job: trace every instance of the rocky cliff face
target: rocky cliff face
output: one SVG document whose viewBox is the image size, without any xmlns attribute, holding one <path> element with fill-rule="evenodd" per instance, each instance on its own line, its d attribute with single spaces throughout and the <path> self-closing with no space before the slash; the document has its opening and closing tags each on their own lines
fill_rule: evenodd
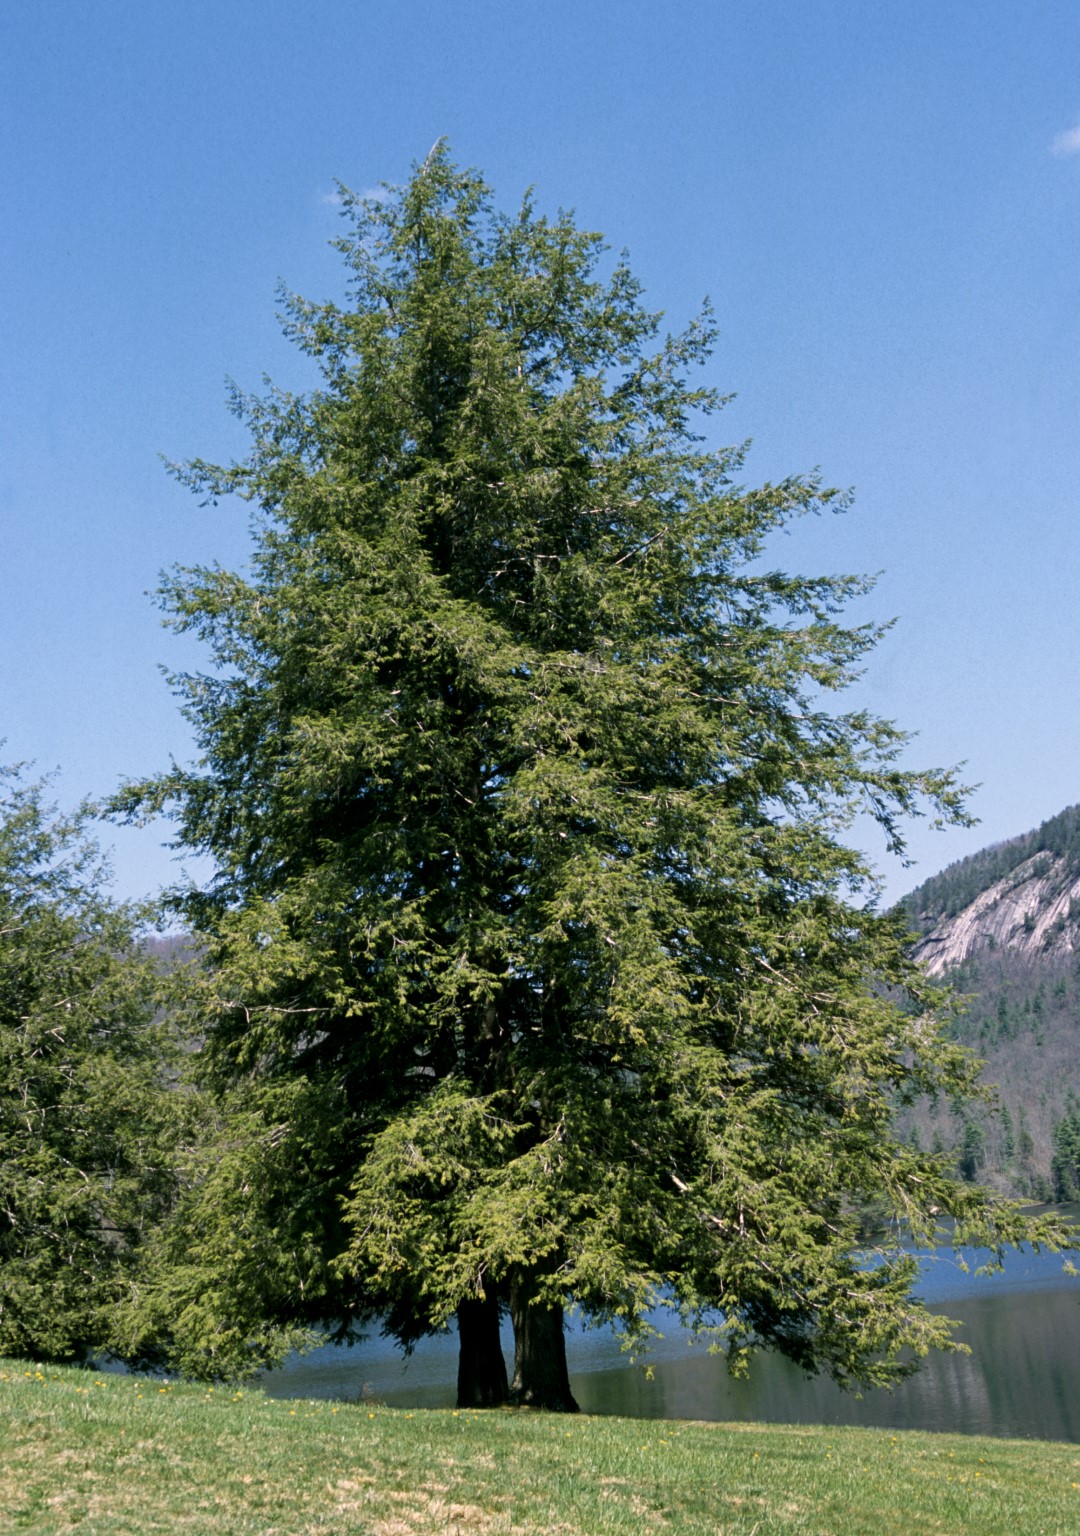
<svg viewBox="0 0 1080 1536">
<path fill-rule="evenodd" d="M 930 974 L 940 975 L 976 957 L 979 951 L 1006 947 L 1032 957 L 1080 951 L 1080 877 L 1068 856 L 1042 851 L 1026 859 L 1006 875 L 992 882 L 957 913 L 934 919 L 931 914 L 922 914 L 922 922 L 932 924 L 914 950 Z"/>
</svg>

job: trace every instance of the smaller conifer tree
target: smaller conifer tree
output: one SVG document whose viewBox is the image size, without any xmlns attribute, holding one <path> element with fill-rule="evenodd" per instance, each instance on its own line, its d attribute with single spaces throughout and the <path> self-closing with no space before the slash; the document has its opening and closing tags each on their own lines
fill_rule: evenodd
<svg viewBox="0 0 1080 1536">
<path fill-rule="evenodd" d="M 161 1001 L 160 976 L 140 941 L 140 911 L 113 903 L 106 894 L 103 865 L 80 816 L 64 817 L 51 810 L 40 787 L 9 770 L 0 772 L 0 1354 L 55 1361 L 76 1361 L 112 1345 L 134 1285 L 144 1238 L 169 1209 L 176 1191 L 175 1152 L 184 1115 L 184 1097 L 169 1088 L 168 1053 L 156 1015 Z"/>
</svg>

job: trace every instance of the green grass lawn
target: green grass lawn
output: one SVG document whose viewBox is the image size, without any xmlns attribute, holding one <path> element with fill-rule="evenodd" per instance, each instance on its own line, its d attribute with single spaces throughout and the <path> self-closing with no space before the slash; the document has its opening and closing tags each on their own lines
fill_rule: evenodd
<svg viewBox="0 0 1080 1536">
<path fill-rule="evenodd" d="M 373 1406 L 270 1399 L 258 1394 L 0 1361 L 0 1528 L 7 1532 L 148 1536 L 160 1532 L 242 1536 L 410 1536 L 414 1533 L 556 1533 L 671 1532 L 721 1536 L 811 1533 L 815 1536 L 990 1536 L 1074 1536 L 1080 1529 L 1080 1446 L 879 1431 L 565 1417 L 515 1412 L 402 1411 Z"/>
</svg>

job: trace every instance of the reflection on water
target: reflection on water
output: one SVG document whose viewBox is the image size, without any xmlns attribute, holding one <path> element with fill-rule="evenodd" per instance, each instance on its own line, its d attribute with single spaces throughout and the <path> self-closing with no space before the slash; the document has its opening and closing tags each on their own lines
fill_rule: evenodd
<svg viewBox="0 0 1080 1536">
<path fill-rule="evenodd" d="M 959 1337 L 970 1346 L 971 1355 L 941 1354 L 930 1357 L 918 1375 L 889 1393 L 871 1392 L 860 1399 L 819 1378 L 808 1379 L 782 1358 L 766 1353 L 754 1360 L 748 1380 L 732 1381 L 722 1363 L 675 1326 L 651 1352 L 652 1378 L 624 1357 L 610 1332 L 570 1326 L 568 1349 L 572 1385 L 583 1412 L 643 1417 L 864 1425 L 1055 1439 L 1080 1443 L 1080 1282 L 1063 1275 L 1061 1256 L 1020 1253 L 1008 1258 L 1004 1274 L 981 1278 L 960 1268 L 949 1253 L 928 1258 L 920 1290 L 933 1307 L 963 1322 Z M 406 1361 L 389 1341 L 375 1337 L 351 1349 L 329 1346 L 265 1376 L 260 1384 L 273 1396 L 354 1398 L 363 1394 L 394 1405 L 437 1407 L 453 1405 L 456 1373 L 456 1338 L 449 1335 L 423 1341 Z M 508 1330 L 503 1341 L 509 1357 L 512 1346 Z"/>
<path fill-rule="evenodd" d="M 965 1324 L 962 1335 L 973 1353 L 933 1356 L 916 1376 L 890 1393 L 870 1392 L 860 1400 L 819 1378 L 808 1380 L 793 1366 L 774 1355 L 760 1358 L 745 1381 L 732 1381 L 715 1360 L 691 1352 L 682 1361 L 658 1361 L 652 1382 L 635 1372 L 604 1370 L 576 1378 L 574 1384 L 583 1410 L 655 1417 L 866 1425 L 1080 1441 L 1080 1312 L 1076 1290 L 1044 1291 L 1026 1301 L 1017 1293 L 970 1301 L 952 1310 Z"/>
</svg>

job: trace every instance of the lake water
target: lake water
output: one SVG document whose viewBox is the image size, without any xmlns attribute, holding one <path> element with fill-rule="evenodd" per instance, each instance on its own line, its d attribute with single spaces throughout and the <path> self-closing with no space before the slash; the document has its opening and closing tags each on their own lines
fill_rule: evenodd
<svg viewBox="0 0 1080 1536">
<path fill-rule="evenodd" d="M 1063 1275 L 1061 1255 L 1012 1253 L 1001 1275 L 982 1277 L 964 1271 L 949 1250 L 925 1258 L 919 1291 L 932 1307 L 962 1321 L 958 1337 L 971 1347 L 971 1355 L 939 1354 L 930 1357 L 918 1374 L 889 1393 L 874 1390 L 859 1398 L 820 1378 L 808 1378 L 781 1357 L 764 1352 L 753 1361 L 748 1380 L 731 1380 L 722 1361 L 671 1323 L 650 1354 L 652 1378 L 623 1355 L 611 1332 L 569 1323 L 567 1345 L 572 1387 L 583 1412 L 637 1417 L 857 1425 L 1052 1439 L 1080 1443 L 1080 1280 Z M 327 1346 L 262 1377 L 259 1384 L 274 1397 L 368 1398 L 396 1406 L 453 1407 L 457 1363 L 456 1336 L 449 1334 L 422 1341 L 407 1360 L 392 1343 L 375 1335 L 353 1348 Z M 508 1328 L 503 1343 L 509 1361 L 513 1352 Z M 973 1271 L 980 1255 L 967 1255 Z"/>
</svg>

